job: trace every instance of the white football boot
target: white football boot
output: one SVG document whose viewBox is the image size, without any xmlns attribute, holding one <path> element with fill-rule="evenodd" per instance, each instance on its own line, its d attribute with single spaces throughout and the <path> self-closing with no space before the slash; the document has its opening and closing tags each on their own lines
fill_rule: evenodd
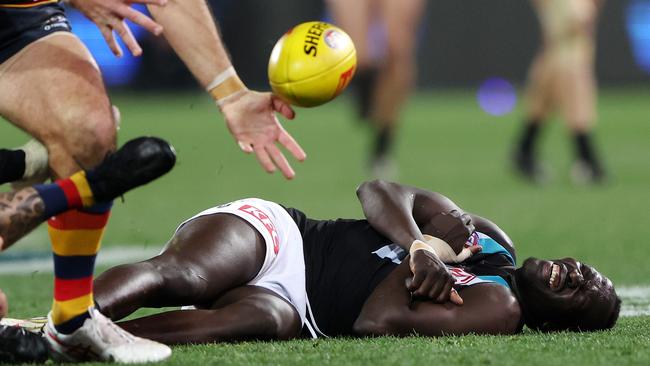
<svg viewBox="0 0 650 366">
<path fill-rule="evenodd" d="M 83 326 L 71 334 L 62 334 L 56 330 L 51 319 L 51 312 L 48 316 L 48 321 L 44 330 L 44 336 L 49 346 L 52 358 L 58 361 L 70 362 L 91 361 L 104 361 L 122 363 L 136 363 L 157 362 L 167 359 L 171 354 L 171 350 L 168 346 L 149 340 L 137 337 L 125 331 L 92 307 L 89 310 L 90 317 L 84 321 Z"/>
<path fill-rule="evenodd" d="M 10 326 L 23 328 L 27 331 L 38 334 L 41 334 L 45 325 L 47 322 L 47 317 L 32 317 L 34 318 L 25 319 L 3 318 L 0 321 L 0 325 Z"/>
</svg>

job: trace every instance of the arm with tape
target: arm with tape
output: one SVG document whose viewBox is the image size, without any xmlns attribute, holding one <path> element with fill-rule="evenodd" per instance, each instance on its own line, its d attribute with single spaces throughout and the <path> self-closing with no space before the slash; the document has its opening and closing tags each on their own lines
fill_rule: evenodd
<svg viewBox="0 0 650 366">
<path fill-rule="evenodd" d="M 450 300 L 459 305 L 463 303 L 461 298 L 451 290 L 455 280 L 439 256 L 441 254 L 452 260 L 458 260 L 465 242 L 474 229 L 468 216 L 454 203 L 446 197 L 438 193 L 425 191 L 417 188 L 379 180 L 364 183 L 356 190 L 365 215 L 371 226 L 388 238 L 410 252 L 410 268 L 413 275 L 406 283 L 407 288 L 414 296 L 428 298 L 436 302 L 443 303 Z M 434 246 L 439 246 L 439 251 L 426 243 L 423 232 L 427 233 Z M 440 241 L 433 240 L 434 234 Z M 442 243 L 452 243 L 451 247 Z"/>
<path fill-rule="evenodd" d="M 302 162 L 307 156 L 300 146 L 279 122 L 276 113 L 290 119 L 295 118 L 295 112 L 287 103 L 268 92 L 258 92 L 248 89 L 238 76 L 230 60 L 222 41 L 206 0 L 167 0 L 164 7 L 149 6 L 149 11 L 155 19 L 164 29 L 163 34 L 171 46 L 200 84 L 212 96 L 222 113 L 228 129 L 241 149 L 247 153 L 254 153 L 262 167 L 269 173 L 279 169 L 287 179 L 293 178 L 295 173 L 279 147 L 283 145 L 294 158 Z"/>
</svg>

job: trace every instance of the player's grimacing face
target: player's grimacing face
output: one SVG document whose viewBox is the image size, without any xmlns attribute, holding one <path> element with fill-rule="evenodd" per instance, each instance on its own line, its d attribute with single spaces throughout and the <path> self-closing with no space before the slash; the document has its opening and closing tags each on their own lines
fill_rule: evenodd
<svg viewBox="0 0 650 366">
<path fill-rule="evenodd" d="M 572 258 L 567 258 L 552 260 L 541 260 L 529 257 L 518 271 L 518 284 L 520 292 L 536 327 L 547 330 L 576 329 L 588 330 L 593 329 L 600 329 L 615 307 L 616 296 L 611 281 L 591 267 L 581 263 Z"/>
</svg>

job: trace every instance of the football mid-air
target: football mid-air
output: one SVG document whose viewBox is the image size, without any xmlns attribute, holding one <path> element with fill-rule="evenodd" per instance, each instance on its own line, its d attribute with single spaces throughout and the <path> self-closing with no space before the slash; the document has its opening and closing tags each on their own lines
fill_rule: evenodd
<svg viewBox="0 0 650 366">
<path fill-rule="evenodd" d="M 314 107 L 325 103 L 333 99 L 343 91 L 352 79 L 356 66 L 356 51 L 352 40 L 342 29 L 325 22 L 313 21 L 300 24 L 290 30 L 279 39 L 272 51 L 269 62 L 268 71 L 269 80 L 274 93 L 293 105 L 304 107 Z"/>
</svg>

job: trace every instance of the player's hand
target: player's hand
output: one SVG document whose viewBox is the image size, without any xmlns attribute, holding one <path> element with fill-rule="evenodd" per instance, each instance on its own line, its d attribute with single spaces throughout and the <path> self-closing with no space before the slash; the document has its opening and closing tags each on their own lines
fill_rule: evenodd
<svg viewBox="0 0 650 366">
<path fill-rule="evenodd" d="M 474 225 L 472 224 L 470 216 L 455 210 L 453 210 L 448 213 L 443 212 L 434 216 L 427 225 L 425 231 L 429 234 L 443 240 L 458 254 L 462 251 L 466 242 L 475 229 Z"/>
<path fill-rule="evenodd" d="M 278 143 L 285 147 L 297 160 L 302 161 L 306 158 L 306 154 L 300 146 L 282 126 L 276 116 L 276 112 L 289 119 L 295 118 L 295 113 L 289 105 L 270 93 L 263 93 L 247 90 L 244 93 L 225 99 L 220 108 L 224 115 L 228 128 L 242 150 L 247 153 L 254 152 L 259 162 L 267 172 L 272 173 L 278 168 L 287 179 L 292 179 L 296 174 L 277 145 Z"/>
<path fill-rule="evenodd" d="M 450 301 L 458 305 L 462 305 L 462 300 L 453 287 L 455 279 L 442 261 L 434 254 L 425 250 L 417 250 L 410 256 L 409 263 L 413 277 L 407 280 L 406 286 L 413 296 L 427 298 L 437 303 L 443 303 Z"/>
<path fill-rule="evenodd" d="M 122 49 L 118 44 L 115 37 L 114 32 L 120 37 L 133 55 L 138 56 L 142 54 L 142 50 L 125 21 L 127 19 L 134 23 L 139 25 L 156 35 L 160 35 L 163 30 L 162 26 L 144 14 L 132 8 L 130 5 L 134 3 L 139 4 L 146 4 L 160 6 L 164 6 L 168 0 L 69 0 L 68 2 L 82 13 L 98 27 L 101 33 L 112 52 L 118 57 L 122 57 Z"/>
<path fill-rule="evenodd" d="M 8 303 L 7 298 L 3 291 L 1 289 L 0 292 L 0 319 L 1 319 L 7 315 L 8 311 Z"/>
</svg>

